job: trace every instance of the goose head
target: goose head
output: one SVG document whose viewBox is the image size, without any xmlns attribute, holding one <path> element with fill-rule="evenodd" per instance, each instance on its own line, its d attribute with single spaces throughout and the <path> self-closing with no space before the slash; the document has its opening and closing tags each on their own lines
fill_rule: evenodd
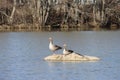
<svg viewBox="0 0 120 80">
<path fill-rule="evenodd" d="M 49 40 L 52 41 L 52 37 L 49 37 Z"/>
<path fill-rule="evenodd" d="M 67 46 L 68 45 L 64 44 L 63 47 L 66 48 Z"/>
</svg>

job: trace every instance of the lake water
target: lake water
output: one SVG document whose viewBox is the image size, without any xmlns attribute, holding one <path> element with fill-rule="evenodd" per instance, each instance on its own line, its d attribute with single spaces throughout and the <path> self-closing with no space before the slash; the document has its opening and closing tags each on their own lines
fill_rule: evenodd
<svg viewBox="0 0 120 80">
<path fill-rule="evenodd" d="M 86 31 L 84 32 L 20 32 L 0 33 L 0 80 L 120 80 L 120 31 L 109 31 L 103 32 L 105 31 L 99 32 Z M 63 46 L 64 43 L 66 43 L 68 48 L 73 50 L 84 55 L 95 56 L 96 56 L 102 59 L 101 60 L 96 62 L 52 62 L 44 61 L 43 58 L 53 53 L 48 48 L 49 41 L 47 40 L 50 36 L 54 38 L 54 43 Z M 55 52 L 58 54 L 62 53 L 62 50 L 60 50 Z"/>
</svg>

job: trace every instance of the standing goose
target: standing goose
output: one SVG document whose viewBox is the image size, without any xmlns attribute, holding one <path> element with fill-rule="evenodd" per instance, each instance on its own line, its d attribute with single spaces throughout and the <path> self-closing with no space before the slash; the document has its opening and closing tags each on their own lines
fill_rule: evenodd
<svg viewBox="0 0 120 80">
<path fill-rule="evenodd" d="M 55 51 L 63 48 L 57 45 L 55 45 L 53 44 L 53 40 L 50 36 L 49 40 L 50 41 L 49 45 L 49 49 L 53 52 L 53 55 Z"/>
<path fill-rule="evenodd" d="M 73 50 L 68 50 L 66 49 L 67 45 L 65 44 L 62 46 L 64 47 L 63 52 L 64 55 L 66 55 L 70 54 L 74 52 Z"/>
</svg>

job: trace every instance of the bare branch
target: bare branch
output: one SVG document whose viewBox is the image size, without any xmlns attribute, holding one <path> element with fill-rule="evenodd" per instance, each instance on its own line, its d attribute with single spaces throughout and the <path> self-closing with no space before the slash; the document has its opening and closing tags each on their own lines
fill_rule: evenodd
<svg viewBox="0 0 120 80">
<path fill-rule="evenodd" d="M 4 11 L 0 11 L 0 13 L 1 13 L 7 17 L 9 17 Z"/>
</svg>

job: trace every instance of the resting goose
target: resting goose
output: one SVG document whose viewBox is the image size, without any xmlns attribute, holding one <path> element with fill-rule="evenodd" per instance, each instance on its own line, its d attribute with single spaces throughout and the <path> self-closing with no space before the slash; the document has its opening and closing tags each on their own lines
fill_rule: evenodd
<svg viewBox="0 0 120 80">
<path fill-rule="evenodd" d="M 74 52 L 73 50 L 68 50 L 66 49 L 67 45 L 65 44 L 62 46 L 64 47 L 63 52 L 64 55 L 66 55 L 70 54 Z"/>
<path fill-rule="evenodd" d="M 50 41 L 49 45 L 49 49 L 53 52 L 53 54 L 56 54 L 54 52 L 57 50 L 58 50 L 63 48 L 57 45 L 55 45 L 53 44 L 53 40 L 50 36 L 49 41 Z"/>
</svg>

